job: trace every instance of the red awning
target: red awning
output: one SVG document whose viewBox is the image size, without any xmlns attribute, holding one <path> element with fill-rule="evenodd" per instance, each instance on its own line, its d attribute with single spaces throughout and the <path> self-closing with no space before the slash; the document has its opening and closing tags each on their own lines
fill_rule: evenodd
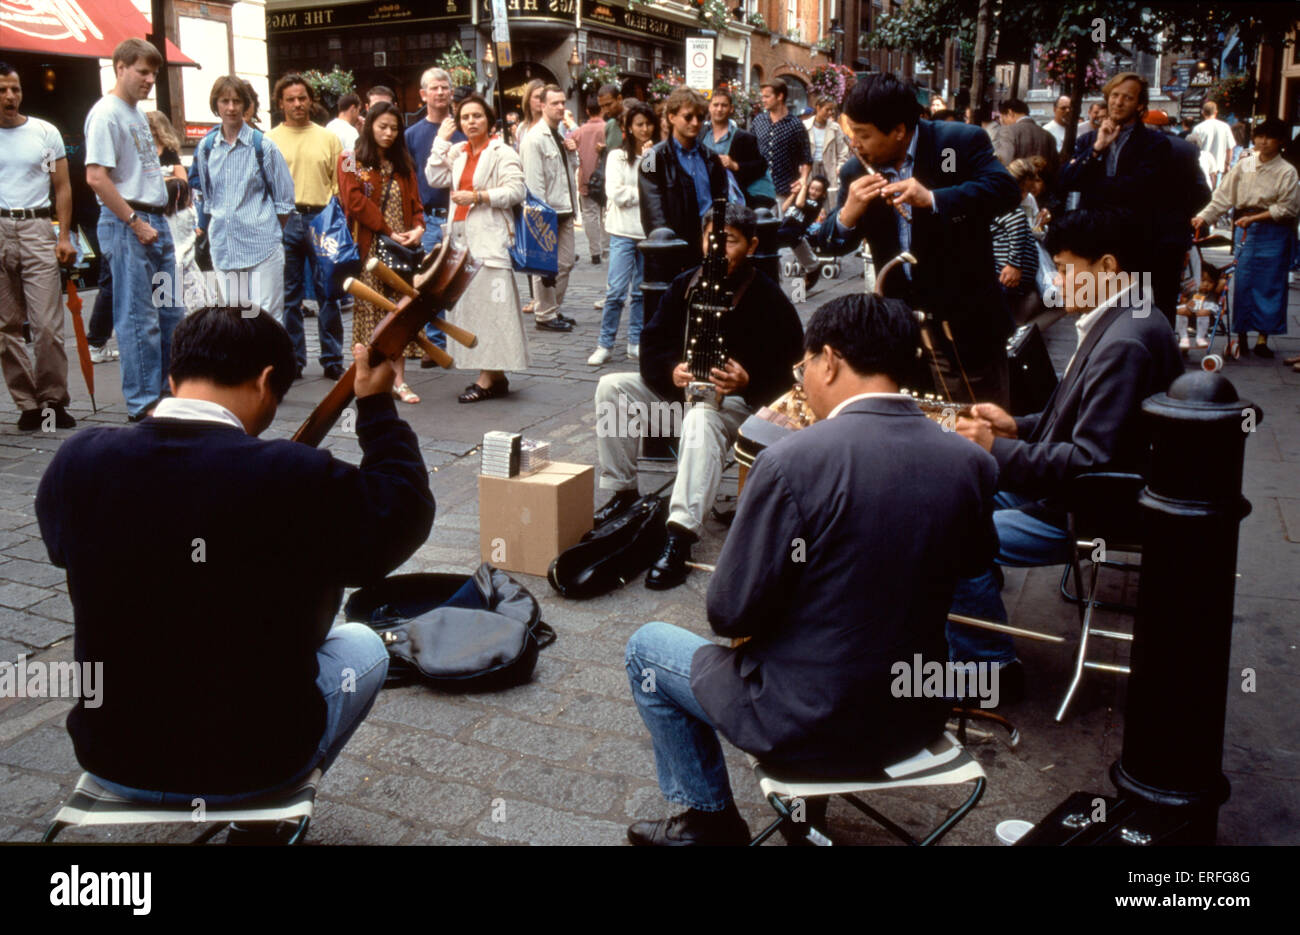
<svg viewBox="0 0 1300 935">
<path fill-rule="evenodd" d="M 115 47 L 127 38 L 147 38 L 150 28 L 146 19 L 129 0 L 0 0 L 0 48 L 29 52 L 111 59 Z M 167 39 L 165 54 L 169 65 L 198 65 L 180 51 L 171 41 Z"/>
</svg>

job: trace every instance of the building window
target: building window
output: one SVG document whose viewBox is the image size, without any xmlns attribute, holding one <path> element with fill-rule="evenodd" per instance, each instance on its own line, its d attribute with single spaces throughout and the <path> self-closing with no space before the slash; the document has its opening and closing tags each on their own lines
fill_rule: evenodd
<svg viewBox="0 0 1300 935">
<path fill-rule="evenodd" d="M 798 28 L 798 15 L 797 0 L 786 0 L 786 33 L 794 33 Z"/>
</svg>

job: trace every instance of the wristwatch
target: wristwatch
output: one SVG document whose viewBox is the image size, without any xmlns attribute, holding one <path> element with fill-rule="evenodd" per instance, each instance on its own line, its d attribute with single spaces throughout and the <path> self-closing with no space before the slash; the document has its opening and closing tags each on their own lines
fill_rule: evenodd
<svg viewBox="0 0 1300 935">
<path fill-rule="evenodd" d="M 135 222 L 139 219 L 137 213 L 133 211 L 125 223 L 128 227 L 133 226 Z"/>
</svg>

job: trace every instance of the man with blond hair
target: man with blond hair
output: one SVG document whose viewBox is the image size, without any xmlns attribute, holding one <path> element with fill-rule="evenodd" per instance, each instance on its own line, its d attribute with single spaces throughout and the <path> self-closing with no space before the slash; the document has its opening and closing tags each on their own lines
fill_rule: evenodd
<svg viewBox="0 0 1300 935">
<path fill-rule="evenodd" d="M 113 285 L 113 322 L 118 338 L 123 393 L 130 421 L 140 421 L 165 393 L 172 332 L 182 316 L 179 287 L 155 290 L 155 283 L 169 282 L 175 275 L 174 245 L 165 213 L 168 198 L 151 128 L 137 105 L 150 96 L 163 58 L 154 46 L 140 39 L 126 39 L 114 49 L 113 63 L 117 84 L 91 108 L 86 120 L 86 179 L 101 206 L 97 235 L 103 256 L 110 266 Z"/>
</svg>

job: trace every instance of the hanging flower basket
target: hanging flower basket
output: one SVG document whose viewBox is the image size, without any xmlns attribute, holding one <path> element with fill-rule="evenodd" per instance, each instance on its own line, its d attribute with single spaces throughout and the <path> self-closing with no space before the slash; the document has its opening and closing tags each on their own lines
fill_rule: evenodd
<svg viewBox="0 0 1300 935">
<path fill-rule="evenodd" d="M 602 58 L 593 63 L 589 64 L 580 71 L 578 80 L 581 90 L 586 93 L 597 93 L 602 86 L 619 83 L 619 71 L 617 67 L 609 64 Z"/>
<path fill-rule="evenodd" d="M 854 74 L 847 66 L 838 64 L 825 64 L 812 69 L 809 81 L 810 89 L 818 99 L 827 98 L 833 99 L 837 106 L 841 104 L 846 93 L 854 79 Z"/>
</svg>

